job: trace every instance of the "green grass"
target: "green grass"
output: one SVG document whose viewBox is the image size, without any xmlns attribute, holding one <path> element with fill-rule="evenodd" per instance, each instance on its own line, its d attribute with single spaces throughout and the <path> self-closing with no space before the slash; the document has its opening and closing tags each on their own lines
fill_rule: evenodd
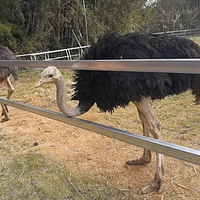
<svg viewBox="0 0 200 200">
<path fill-rule="evenodd" d="M 1 161 L 0 170 L 0 199 L 4 200 L 17 199 L 21 199 L 38 200 L 42 199 L 53 200 L 68 199 L 72 200 L 91 199 L 123 199 L 130 200 L 132 199 L 139 200 L 143 198 L 141 196 L 137 196 L 136 198 L 132 198 L 131 191 L 124 190 L 120 190 L 112 186 L 108 186 L 102 183 L 97 179 L 93 177 L 87 177 L 79 173 L 73 174 L 60 163 L 52 158 L 35 151 L 31 150 L 22 150 L 17 142 L 12 140 L 1 135 L 0 140 L 0 163 Z"/>
<path fill-rule="evenodd" d="M 193 40 L 195 42 L 199 45 L 200 45 L 200 37 L 196 37 L 198 36 L 194 37 L 190 37 L 189 39 Z"/>
</svg>

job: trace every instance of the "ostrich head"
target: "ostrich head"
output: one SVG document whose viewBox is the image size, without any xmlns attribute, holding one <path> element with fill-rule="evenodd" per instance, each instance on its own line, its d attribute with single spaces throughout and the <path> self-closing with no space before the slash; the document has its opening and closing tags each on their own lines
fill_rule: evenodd
<svg viewBox="0 0 200 200">
<path fill-rule="evenodd" d="M 75 108 L 71 108 L 67 105 L 66 92 L 66 86 L 64 78 L 61 73 L 57 68 L 53 66 L 50 66 L 43 70 L 43 71 L 41 74 L 41 78 L 39 82 L 34 86 L 37 87 L 41 86 L 45 84 L 52 83 L 56 85 L 57 89 L 57 97 L 56 95 L 57 100 L 57 104 L 61 112 L 69 117 L 73 117 L 76 116 L 81 115 L 86 112 L 93 106 L 94 102 L 91 100 L 79 100 L 79 103 L 77 107 Z"/>
<path fill-rule="evenodd" d="M 57 81 L 63 79 L 63 77 L 61 73 L 57 68 L 53 66 L 50 66 L 45 69 L 44 70 L 41 74 L 41 78 L 39 82 L 37 83 L 35 87 L 38 87 L 44 84 L 52 83 L 57 84 Z"/>
</svg>

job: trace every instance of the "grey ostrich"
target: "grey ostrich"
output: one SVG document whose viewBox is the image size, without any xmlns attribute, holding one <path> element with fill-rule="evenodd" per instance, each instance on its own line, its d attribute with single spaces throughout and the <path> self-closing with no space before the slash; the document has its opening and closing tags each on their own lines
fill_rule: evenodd
<svg viewBox="0 0 200 200">
<path fill-rule="evenodd" d="M 7 99 L 10 99 L 13 92 L 14 92 L 14 88 L 12 84 L 11 85 L 10 77 L 11 73 L 17 81 L 18 77 L 18 68 L 16 67 L 11 66 L 9 67 L 0 67 L 0 82 L 1 82 L 5 81 L 8 87 L 8 92 Z M 9 49 L 10 48 L 5 47 L 0 45 L 0 60 L 15 60 L 15 56 L 14 55 Z M 4 116 L 4 118 L 0 121 L 4 122 L 9 120 L 10 118 L 8 112 L 8 110 L 7 105 L 1 104 L 2 108 L 2 116 Z"/>
<path fill-rule="evenodd" d="M 127 106 L 129 102 L 133 102 L 137 108 L 143 129 L 143 135 L 149 137 L 150 133 L 157 139 L 162 139 L 162 125 L 153 112 L 151 101 L 157 99 L 162 99 L 168 95 L 179 94 L 190 89 L 195 96 L 197 105 L 200 101 L 200 75 L 194 74 L 155 73 L 147 72 L 129 72 L 93 71 L 79 70 L 75 71 L 75 76 L 74 93 L 71 100 L 78 100 L 80 104 L 75 108 L 69 108 L 66 101 L 66 88 L 64 79 L 62 75 L 56 67 L 51 66 L 43 70 L 41 75 L 41 79 L 36 86 L 37 87 L 47 83 L 54 83 L 57 88 L 57 104 L 61 112 L 70 117 L 78 116 L 86 112 L 96 103 L 100 110 L 113 112 L 114 108 Z M 121 35 L 117 33 L 112 33 L 103 37 L 90 47 L 88 51 L 82 58 L 88 60 L 117 59 L 163 59 L 186 58 L 200 58 L 200 47 L 195 43 L 188 39 L 165 35 L 139 34 L 134 34 Z M 154 191 L 161 193 L 163 188 L 164 176 L 164 168 L 163 155 L 157 152 L 155 179 L 145 187 L 141 189 L 141 193 L 148 193 Z M 151 151 L 145 148 L 142 158 L 126 162 L 129 165 L 142 165 L 151 162 Z"/>
</svg>

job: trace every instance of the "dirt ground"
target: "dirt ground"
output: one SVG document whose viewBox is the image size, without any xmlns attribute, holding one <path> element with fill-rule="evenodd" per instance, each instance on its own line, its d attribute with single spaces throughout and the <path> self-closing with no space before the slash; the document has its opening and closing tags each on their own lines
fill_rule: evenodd
<svg viewBox="0 0 200 200">
<path fill-rule="evenodd" d="M 112 185 L 120 190 L 129 191 L 136 195 L 140 188 L 145 186 L 154 178 L 155 170 L 155 152 L 151 164 L 141 166 L 127 166 L 124 162 L 140 157 L 143 151 L 141 148 L 91 132 L 75 127 L 15 108 L 9 107 L 9 111 L 11 120 L 4 123 L 0 123 L 0 135 L 10 138 L 19 142 L 22 149 L 32 149 L 49 156 L 63 163 L 74 172 L 80 172 L 86 175 L 95 177 L 108 185 Z M 193 105 L 193 98 L 188 91 L 186 94 L 173 97 L 169 97 L 164 100 L 155 101 L 153 104 L 156 114 L 162 123 L 164 128 L 164 141 L 168 141 L 177 144 L 200 150 L 200 115 L 195 105 Z M 153 193 L 140 196 L 144 199 L 166 200 L 171 199 L 186 199 L 195 200 L 200 199 L 200 166 L 165 156 L 165 175 L 164 190 L 162 194 Z M 118 108 L 112 115 L 108 113 L 100 113 L 98 109 L 94 106 L 91 110 L 80 118 L 132 132 L 141 134 L 142 130 L 137 111 L 132 103 L 127 108 Z M 58 111 L 55 100 L 55 90 L 54 86 L 48 86 L 45 88 L 34 88 L 35 81 L 26 86 L 29 89 L 23 88 L 25 84 L 29 82 L 29 78 L 22 77 L 15 85 L 16 91 L 12 98 L 14 100 L 51 110 Z M 2 84 L 0 90 L 1 94 L 5 95 L 6 87 Z M 71 102 L 70 106 L 76 106 L 76 102 Z M 39 76 L 35 79 L 39 81 Z"/>
</svg>

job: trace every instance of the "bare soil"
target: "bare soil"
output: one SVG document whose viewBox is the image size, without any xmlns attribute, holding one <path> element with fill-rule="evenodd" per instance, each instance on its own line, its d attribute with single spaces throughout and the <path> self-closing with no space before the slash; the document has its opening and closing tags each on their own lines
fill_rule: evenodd
<svg viewBox="0 0 200 200">
<path fill-rule="evenodd" d="M 153 193 L 145 195 L 137 195 L 138 191 L 149 183 L 154 178 L 155 170 L 155 152 L 151 164 L 140 166 L 129 166 L 125 165 L 125 161 L 139 158 L 143 152 L 141 148 L 91 132 L 27 112 L 15 108 L 9 107 L 9 111 L 11 120 L 4 123 L 0 123 L 0 136 L 6 137 L 12 139 L 13 145 L 17 141 L 21 146 L 21 150 L 33 150 L 49 156 L 59 162 L 62 162 L 72 173 L 76 174 L 80 173 L 88 177 L 97 179 L 107 186 L 115 187 L 120 191 L 127 191 L 131 192 L 133 199 L 167 199 L 186 199 L 195 200 L 200 199 L 200 166 L 165 156 L 165 175 L 164 190 L 162 194 Z M 199 107 L 193 104 L 194 99 L 190 92 L 153 102 L 154 109 L 156 114 L 162 123 L 164 136 L 162 140 L 200 150 L 200 120 Z M 40 71 L 27 75 L 22 75 L 19 81 L 15 85 L 16 90 L 12 98 L 14 100 L 59 112 L 55 99 L 55 87 L 51 85 L 39 88 L 33 88 L 39 78 Z M 109 113 L 100 113 L 96 105 L 87 113 L 79 118 L 91 121 L 125 130 L 131 132 L 141 134 L 142 130 L 141 124 L 135 106 L 131 103 L 127 108 L 117 108 L 112 115 Z M 7 90 L 4 84 L 1 84 L 0 91 L 1 96 L 5 96 Z M 76 107 L 76 102 L 69 102 L 72 107 Z M 117 194 L 113 199 L 118 199 Z M 124 200 L 129 198 L 120 198 Z"/>
</svg>

